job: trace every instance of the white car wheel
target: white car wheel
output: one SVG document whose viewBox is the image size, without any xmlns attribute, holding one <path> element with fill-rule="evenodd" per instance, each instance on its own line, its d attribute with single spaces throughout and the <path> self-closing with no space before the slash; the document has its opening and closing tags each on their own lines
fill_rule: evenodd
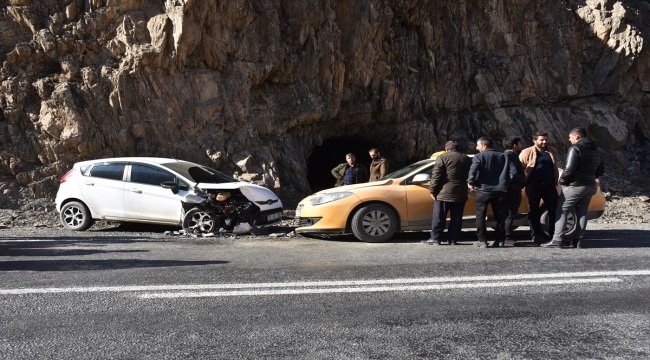
<svg viewBox="0 0 650 360">
<path fill-rule="evenodd" d="M 214 212 L 205 209 L 197 208 L 192 208 L 191 210 L 187 211 L 184 217 L 183 224 L 183 228 L 185 232 L 189 234 L 193 233 L 197 230 L 202 233 L 210 233 L 216 231 L 216 221 Z"/>
<path fill-rule="evenodd" d="M 89 210 L 82 202 L 72 201 L 67 203 L 61 208 L 60 217 L 60 221 L 65 228 L 75 231 L 83 231 L 89 228 L 93 223 Z"/>
</svg>

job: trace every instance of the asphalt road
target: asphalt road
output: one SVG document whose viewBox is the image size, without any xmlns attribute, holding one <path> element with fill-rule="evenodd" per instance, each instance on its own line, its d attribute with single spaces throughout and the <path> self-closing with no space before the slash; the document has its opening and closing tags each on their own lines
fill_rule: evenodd
<svg viewBox="0 0 650 360">
<path fill-rule="evenodd" d="M 130 226 L 76 233 L 56 229 L 0 229 L 0 359 L 111 359 L 308 358 L 326 359 L 427 358 L 550 359 L 584 358 L 595 359 L 650 359 L 650 228 L 648 224 L 591 226 L 585 249 L 543 249 L 528 246 L 481 250 L 470 245 L 474 234 L 466 231 L 461 246 L 436 246 L 419 244 L 426 234 L 406 234 L 384 244 L 365 244 L 345 236 L 324 240 L 294 238 L 195 238 L 164 236 L 164 228 Z M 526 231 L 518 231 L 519 238 L 525 241 Z"/>
</svg>

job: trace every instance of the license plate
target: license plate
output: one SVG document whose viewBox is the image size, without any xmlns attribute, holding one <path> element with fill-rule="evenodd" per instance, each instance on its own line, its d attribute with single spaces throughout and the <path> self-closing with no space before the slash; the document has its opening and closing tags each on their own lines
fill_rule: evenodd
<svg viewBox="0 0 650 360">
<path fill-rule="evenodd" d="M 301 210 L 296 210 L 295 213 L 295 217 L 296 219 L 300 218 Z"/>
<path fill-rule="evenodd" d="M 272 214 L 268 215 L 267 216 L 267 221 L 272 221 L 276 220 L 281 219 L 282 215 L 282 213 L 280 212 Z"/>
</svg>

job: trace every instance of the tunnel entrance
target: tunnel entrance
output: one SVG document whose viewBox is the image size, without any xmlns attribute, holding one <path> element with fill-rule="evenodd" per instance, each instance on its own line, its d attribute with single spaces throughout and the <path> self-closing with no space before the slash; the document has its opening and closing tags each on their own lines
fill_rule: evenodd
<svg viewBox="0 0 650 360">
<path fill-rule="evenodd" d="M 354 153 L 358 162 L 369 167 L 371 160 L 368 153 L 369 149 L 376 147 L 382 150 L 378 146 L 372 144 L 364 138 L 357 136 L 346 136 L 342 137 L 336 137 L 325 140 L 322 145 L 316 146 L 310 155 L 307 164 L 307 179 L 313 193 L 329 188 L 334 187 L 336 180 L 331 174 L 331 170 L 340 164 L 345 162 L 345 155 L 348 153 Z"/>
</svg>

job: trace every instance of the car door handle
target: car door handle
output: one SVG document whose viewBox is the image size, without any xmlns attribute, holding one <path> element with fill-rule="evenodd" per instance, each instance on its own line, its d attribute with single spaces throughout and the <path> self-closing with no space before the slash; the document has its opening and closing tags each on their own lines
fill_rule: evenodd
<svg viewBox="0 0 650 360">
<path fill-rule="evenodd" d="M 87 182 L 83 182 L 83 184 L 90 186 L 94 186 L 94 183 L 89 181 L 85 181 Z"/>
<path fill-rule="evenodd" d="M 128 190 L 135 193 L 141 194 L 143 192 L 139 189 L 135 188 L 132 188 Z"/>
</svg>

